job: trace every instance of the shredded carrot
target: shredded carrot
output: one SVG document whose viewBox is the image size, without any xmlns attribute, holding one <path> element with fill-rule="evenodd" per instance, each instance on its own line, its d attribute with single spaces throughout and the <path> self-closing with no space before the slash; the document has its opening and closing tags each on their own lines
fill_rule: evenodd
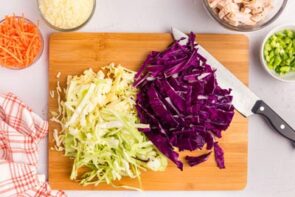
<svg viewBox="0 0 295 197">
<path fill-rule="evenodd" d="M 37 26 L 31 22 L 27 20 L 22 15 L 21 17 L 12 15 L 14 16 L 6 16 L 4 20 L 0 24 L 0 65 L 9 68 L 19 69 L 24 68 L 32 64 L 35 60 L 39 54 L 42 49 L 42 39 L 39 31 Z"/>
</svg>

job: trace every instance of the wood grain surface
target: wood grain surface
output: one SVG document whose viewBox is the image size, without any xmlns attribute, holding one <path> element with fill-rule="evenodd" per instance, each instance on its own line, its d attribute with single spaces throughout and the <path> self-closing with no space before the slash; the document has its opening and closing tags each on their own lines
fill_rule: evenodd
<svg viewBox="0 0 295 197">
<path fill-rule="evenodd" d="M 137 70 L 144 60 L 147 54 L 153 50 L 163 50 L 172 42 L 172 38 L 170 34 L 124 33 L 55 33 L 50 36 L 49 51 L 49 90 L 55 90 L 57 81 L 56 76 L 59 71 L 62 74 L 60 79 L 62 87 L 64 87 L 67 75 L 81 74 L 83 70 L 90 67 L 98 71 L 101 67 L 112 63 L 121 64 L 130 69 Z M 142 173 L 142 190 L 239 190 L 244 188 L 247 182 L 248 132 L 247 120 L 236 112 L 234 119 L 229 129 L 224 133 L 224 137 L 220 141 L 220 145 L 224 148 L 226 169 L 221 170 L 216 167 L 213 155 L 204 163 L 192 168 L 185 164 L 184 171 L 180 171 L 170 162 L 166 172 L 152 172 L 150 171 Z M 196 36 L 200 44 L 212 54 L 241 80 L 246 84 L 248 83 L 248 40 L 245 36 L 239 35 L 200 34 Z M 53 129 L 59 126 L 49 121 L 48 165 L 49 180 L 50 184 L 53 189 L 75 190 L 119 190 L 103 183 L 97 187 L 91 186 L 84 187 L 69 179 L 72 162 L 69 158 L 64 157 L 62 153 L 50 149 L 54 144 L 52 134 Z M 126 178 L 116 184 L 132 185 L 137 186 L 138 184 L 137 180 Z M 57 110 L 57 101 L 49 96 L 49 112 Z M 200 151 L 192 154 L 200 154 Z"/>
</svg>

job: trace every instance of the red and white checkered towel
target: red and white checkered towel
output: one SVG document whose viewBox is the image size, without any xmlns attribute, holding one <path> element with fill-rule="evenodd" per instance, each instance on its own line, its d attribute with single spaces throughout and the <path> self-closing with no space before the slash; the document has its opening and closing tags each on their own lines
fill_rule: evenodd
<svg viewBox="0 0 295 197">
<path fill-rule="evenodd" d="M 37 174 L 38 155 L 37 154 L 37 145 L 41 138 L 45 137 L 48 131 L 48 123 L 42 119 L 23 103 L 14 95 L 11 93 L 4 95 L 0 95 L 0 196 L 3 197 L 9 196 L 26 197 L 62 197 L 67 196 L 61 191 L 51 191 L 51 190 L 48 184 L 45 180 L 45 176 Z"/>
</svg>

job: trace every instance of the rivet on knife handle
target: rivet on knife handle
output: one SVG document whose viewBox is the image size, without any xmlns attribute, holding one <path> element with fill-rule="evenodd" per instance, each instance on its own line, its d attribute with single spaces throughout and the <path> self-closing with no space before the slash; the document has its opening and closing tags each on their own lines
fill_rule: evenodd
<svg viewBox="0 0 295 197">
<path fill-rule="evenodd" d="M 295 141 L 295 130 L 287 123 L 273 110 L 263 101 L 262 100 L 258 100 L 252 109 L 253 113 L 261 115 L 266 118 L 273 128 L 279 133 L 290 140 L 294 143 Z"/>
</svg>

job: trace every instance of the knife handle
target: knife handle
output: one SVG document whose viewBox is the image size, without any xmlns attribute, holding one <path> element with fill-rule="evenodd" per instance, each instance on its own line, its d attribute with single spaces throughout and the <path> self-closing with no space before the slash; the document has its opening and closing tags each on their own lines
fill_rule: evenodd
<svg viewBox="0 0 295 197">
<path fill-rule="evenodd" d="M 255 104 L 253 108 L 252 107 L 252 112 L 256 114 L 262 115 L 270 124 L 278 133 L 285 137 L 293 142 L 294 145 L 295 141 L 295 130 L 285 121 L 270 107 L 263 101 L 262 100 L 258 100 Z"/>
</svg>

